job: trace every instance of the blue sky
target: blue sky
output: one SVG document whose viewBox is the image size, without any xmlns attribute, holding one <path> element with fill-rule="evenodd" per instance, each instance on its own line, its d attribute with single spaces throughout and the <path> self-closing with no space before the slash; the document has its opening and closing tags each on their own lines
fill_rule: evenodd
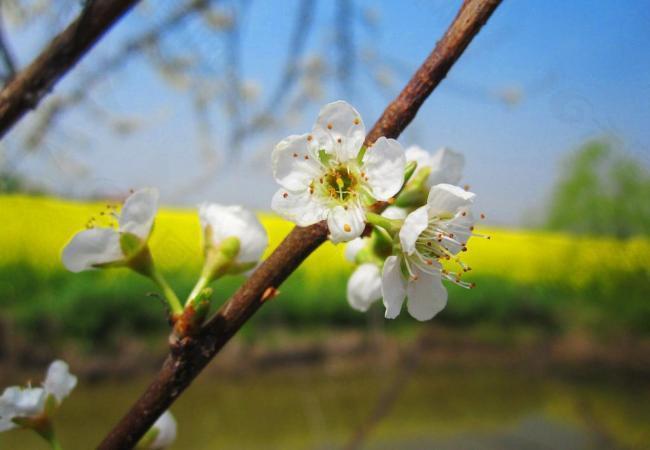
<svg viewBox="0 0 650 450">
<path fill-rule="evenodd" d="M 557 175 L 562 156 L 591 137 L 613 136 L 646 164 L 650 166 L 650 70 L 650 1 L 593 2 L 589 1 L 505 1 L 435 93 L 427 101 L 401 140 L 405 145 L 414 144 L 433 150 L 444 145 L 465 153 L 467 162 L 465 180 L 479 196 L 479 207 L 496 224 L 520 225 L 538 217 Z M 117 137 L 97 126 L 81 112 L 65 116 L 62 128 L 67 135 L 79 132 L 86 137 L 69 145 L 53 139 L 38 153 L 21 159 L 17 168 L 63 194 L 82 196 L 89 192 L 151 185 L 160 186 L 164 201 L 189 204 L 207 200 L 225 203 L 241 202 L 256 208 L 267 209 L 275 186 L 268 170 L 251 169 L 246 163 L 218 171 L 209 182 L 192 191 L 179 194 L 180 188 L 202 171 L 189 101 L 163 81 L 142 62 L 135 60 L 94 90 L 90 96 L 114 111 L 143 116 L 155 124 L 130 137 Z M 377 32 L 358 31 L 360 48 L 370 42 L 384 54 L 409 69 L 415 69 L 428 54 L 454 16 L 460 2 L 442 1 L 384 1 L 357 1 L 358 10 L 375 10 L 379 21 Z M 253 0 L 242 38 L 244 76 L 261 84 L 263 96 L 275 80 L 282 62 L 297 1 L 270 2 Z M 350 93 L 332 86 L 321 103 L 343 98 L 359 108 L 369 129 L 386 104 L 386 95 L 378 93 L 367 77 L 358 76 Z M 147 25 L 149 18 L 142 11 L 126 18 L 77 70 L 89 70 L 121 40 Z M 318 32 L 311 36 L 307 48 L 325 48 L 332 43 L 328 29 L 334 17 L 334 2 L 320 1 L 316 15 Z M 274 142 L 288 134 L 304 132 L 310 127 L 319 109 L 313 106 L 295 125 L 295 129 L 280 130 L 248 153 L 264 161 Z M 15 45 L 26 61 L 42 42 L 36 30 L 28 30 Z M 92 175 L 77 180 L 67 161 L 77 161 L 92 168 Z M 17 136 L 28 127 L 33 117 L 28 117 L 9 139 L 9 145 L 20 146 Z M 507 92 L 521 92 L 521 101 L 511 106 L 499 99 Z M 220 43 L 204 43 L 216 60 L 224 56 Z M 395 96 L 406 79 L 397 75 L 390 91 Z M 72 75 L 59 86 L 63 91 L 75 82 Z M 161 8 L 171 8 L 175 1 L 160 1 Z M 214 139 L 223 141 L 217 131 Z"/>
</svg>

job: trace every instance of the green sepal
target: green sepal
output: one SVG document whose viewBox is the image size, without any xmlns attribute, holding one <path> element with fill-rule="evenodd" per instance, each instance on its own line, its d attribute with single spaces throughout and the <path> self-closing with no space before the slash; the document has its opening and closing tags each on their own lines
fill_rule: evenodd
<svg viewBox="0 0 650 450">
<path fill-rule="evenodd" d="M 426 204 L 428 192 L 425 189 L 408 187 L 398 195 L 395 202 L 395 206 L 407 209 L 415 209 Z"/>
<path fill-rule="evenodd" d="M 240 242 L 238 238 L 234 237 L 228 237 L 222 241 L 218 247 L 210 245 L 206 246 L 205 260 L 201 275 L 209 282 L 221 277 L 226 274 L 241 273 L 241 271 L 235 271 L 239 264 L 234 263 L 240 251 Z M 207 240 L 209 227 L 206 230 L 206 238 Z"/>
<path fill-rule="evenodd" d="M 153 444 L 161 431 L 157 428 L 153 428 L 153 427 L 148 430 L 136 445 L 135 448 L 137 450 L 146 450 L 150 448 Z"/>
<path fill-rule="evenodd" d="M 395 219 L 390 219 L 381 215 L 374 213 L 370 212 L 366 212 L 366 221 L 374 227 L 381 227 L 392 237 L 396 236 L 399 232 L 403 223 L 403 220 Z"/>
<path fill-rule="evenodd" d="M 125 232 L 120 232 L 120 246 L 124 255 L 127 260 L 137 255 L 143 248 L 145 243 L 136 235 L 131 233 Z"/>
<path fill-rule="evenodd" d="M 52 417 L 58 408 L 59 406 L 58 400 L 56 398 L 53 394 L 48 394 L 48 395 L 45 402 L 44 409 L 45 416 Z"/>
<path fill-rule="evenodd" d="M 359 165 L 362 165 L 363 161 L 363 159 L 367 150 L 367 148 L 364 144 L 360 149 L 357 156 L 357 161 Z"/>
<path fill-rule="evenodd" d="M 404 185 L 406 185 L 409 181 L 415 172 L 417 168 L 417 162 L 415 161 L 411 161 L 406 164 L 404 174 Z"/>
<path fill-rule="evenodd" d="M 330 162 L 332 159 L 332 155 L 328 153 L 325 149 L 320 149 L 318 152 L 318 156 L 319 160 L 323 165 L 328 166 Z"/>
<path fill-rule="evenodd" d="M 11 422 L 22 428 L 26 428 L 30 429 L 34 428 L 34 419 L 33 419 L 29 417 L 15 417 L 11 419 Z"/>
</svg>

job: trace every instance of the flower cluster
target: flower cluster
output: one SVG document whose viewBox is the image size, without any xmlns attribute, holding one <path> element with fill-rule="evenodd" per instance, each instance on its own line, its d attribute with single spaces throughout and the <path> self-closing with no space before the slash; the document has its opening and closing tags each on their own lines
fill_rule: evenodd
<svg viewBox="0 0 650 450">
<path fill-rule="evenodd" d="M 268 245 L 267 233 L 253 213 L 239 206 L 226 206 L 215 204 L 202 204 L 199 208 L 199 216 L 204 238 L 204 266 L 200 277 L 194 289 L 183 304 L 154 264 L 154 259 L 149 248 L 149 239 L 153 231 L 159 196 L 155 188 L 146 188 L 130 193 L 118 214 L 116 206 L 111 214 L 118 226 L 111 223 L 104 227 L 96 227 L 92 220 L 86 229 L 77 233 L 63 249 L 62 260 L 65 267 L 72 272 L 103 268 L 126 267 L 152 279 L 160 287 L 174 322 L 184 317 L 194 323 L 184 323 L 182 328 L 187 331 L 187 325 L 200 325 L 208 310 L 211 291 L 208 287 L 209 283 L 225 275 L 244 273 L 256 265 Z"/>
<path fill-rule="evenodd" d="M 469 238 L 473 235 L 474 217 L 470 208 L 475 195 L 457 186 L 462 174 L 464 159 L 461 154 L 444 148 L 432 155 L 419 147 L 412 147 L 404 151 L 395 139 L 379 138 L 373 145 L 365 146 L 365 129 L 359 113 L 347 103 L 339 101 L 324 106 L 310 133 L 289 136 L 276 145 L 272 155 L 274 177 L 281 187 L 273 197 L 272 206 L 277 213 L 301 226 L 307 226 L 323 220 L 327 221 L 330 240 L 335 243 L 347 242 L 346 257 L 358 266 L 349 280 L 347 290 L 348 301 L 355 310 L 366 311 L 376 301 L 383 297 L 386 318 L 397 318 L 406 298 L 408 312 L 418 320 L 429 320 L 445 307 L 448 293 L 442 284 L 443 279 L 468 288 L 474 285 L 460 279 L 469 268 L 458 257 L 459 252 L 466 251 Z M 444 265 L 448 260 L 458 264 L 459 270 L 450 270 Z M 380 215 L 375 213 L 387 204 L 391 205 Z"/>
<path fill-rule="evenodd" d="M 347 242 L 346 257 L 358 266 L 348 281 L 347 294 L 350 305 L 360 311 L 366 311 L 382 297 L 385 308 L 385 317 L 391 319 L 398 317 L 405 301 L 410 315 L 420 321 L 430 320 L 446 306 L 447 294 L 443 279 L 467 288 L 474 286 L 461 278 L 470 268 L 459 259 L 473 233 L 475 219 L 470 208 L 476 195 L 458 186 L 465 160 L 462 155 L 444 148 L 432 155 L 417 146 L 404 150 L 398 141 L 382 137 L 366 145 L 365 127 L 359 113 L 347 102 L 337 101 L 322 108 L 310 133 L 288 136 L 277 144 L 272 153 L 273 174 L 280 187 L 271 200 L 273 210 L 302 228 L 325 220 L 332 243 Z M 240 206 L 202 204 L 199 208 L 199 219 L 203 233 L 204 265 L 196 284 L 183 303 L 156 267 L 148 244 L 154 228 L 159 196 L 157 189 L 147 188 L 130 193 L 119 213 L 116 206 L 109 207 L 110 223 L 101 228 L 92 220 L 63 248 L 62 263 L 72 272 L 104 268 L 125 267 L 149 278 L 159 286 L 167 305 L 174 332 L 172 343 L 198 334 L 211 309 L 213 281 L 230 274 L 245 274 L 256 266 L 268 245 L 267 233 L 253 213 Z M 8 388 L 0 399 L 0 431 L 18 426 L 31 427 L 50 440 L 53 435 L 48 418 L 77 382 L 63 362 L 53 362 L 42 388 Z M 165 412 L 138 444 L 139 449 L 163 449 L 176 438 L 176 423 L 170 412 Z M 457 264 L 458 270 L 448 268 L 449 264 Z"/>
</svg>

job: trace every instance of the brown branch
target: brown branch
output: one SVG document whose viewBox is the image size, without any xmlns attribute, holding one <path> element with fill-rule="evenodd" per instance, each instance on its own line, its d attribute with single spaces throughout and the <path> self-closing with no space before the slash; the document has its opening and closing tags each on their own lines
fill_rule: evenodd
<svg viewBox="0 0 650 450">
<path fill-rule="evenodd" d="M 83 10 L 76 20 L 69 25 L 65 30 L 53 39 L 45 50 L 24 70 L 15 77 L 0 93 L 0 139 L 4 136 L 26 112 L 36 107 L 42 98 L 49 93 L 61 77 L 70 70 L 118 19 L 136 4 L 138 0 L 91 0 L 84 3 Z"/>
<path fill-rule="evenodd" d="M 173 343 L 172 348 L 161 370 L 144 393 L 98 447 L 99 450 L 122 450 L 132 448 L 155 421 L 175 400 L 238 330 L 264 304 L 264 293 L 278 287 L 327 237 L 327 225 L 322 222 L 305 228 L 296 227 L 238 290 L 203 328 L 198 336 Z M 368 135 L 365 144 L 370 144 L 380 136 L 396 137 L 408 125 L 425 99 L 446 75 L 448 71 L 499 4 L 501 0 L 466 0 L 454 21 L 434 50 L 397 98 L 387 109 Z"/>
</svg>

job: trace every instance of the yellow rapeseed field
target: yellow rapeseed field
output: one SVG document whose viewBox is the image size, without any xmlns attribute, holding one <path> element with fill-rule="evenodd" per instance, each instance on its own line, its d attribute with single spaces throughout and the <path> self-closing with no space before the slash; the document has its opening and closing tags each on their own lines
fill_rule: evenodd
<svg viewBox="0 0 650 450">
<path fill-rule="evenodd" d="M 479 230 L 492 236 L 490 240 L 473 238 L 463 259 L 474 269 L 466 278 L 469 282 L 473 276 L 496 276 L 524 283 L 564 281 L 578 287 L 612 270 L 625 272 L 641 270 L 650 274 L 650 240 L 639 238 L 623 241 L 607 238 L 586 238 L 557 233 L 495 229 Z M 107 203 L 76 202 L 44 197 L 0 196 L 0 266 L 18 263 L 26 263 L 40 270 L 51 271 L 63 270 L 60 260 L 61 249 L 74 233 L 82 229 L 91 217 L 107 221 Z M 165 272 L 182 271 L 197 271 L 200 264 L 200 229 L 197 215 L 194 210 L 162 208 L 157 218 L 151 246 L 156 262 Z M 337 246 L 326 243 L 309 258 L 300 270 L 305 277 L 316 280 L 335 272 L 350 270 L 350 265 L 343 260 L 343 245 Z M 271 214 L 261 213 L 260 217 L 270 236 L 269 253 L 292 228 L 291 224 Z"/>
</svg>

